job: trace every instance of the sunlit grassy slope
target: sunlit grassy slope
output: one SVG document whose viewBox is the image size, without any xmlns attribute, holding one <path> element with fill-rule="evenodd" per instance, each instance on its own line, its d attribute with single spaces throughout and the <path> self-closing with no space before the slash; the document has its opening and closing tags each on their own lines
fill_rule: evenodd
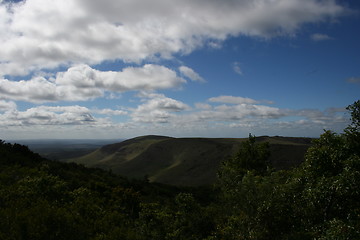
<svg viewBox="0 0 360 240">
<path fill-rule="evenodd" d="M 236 154 L 242 142 L 248 138 L 175 138 L 159 136 L 144 136 L 131 139 L 118 143 L 107 145 L 91 153 L 79 158 L 75 158 L 70 160 L 91 167 L 97 167 L 105 169 L 110 169 L 115 173 L 121 174 L 133 178 L 139 178 L 148 177 L 150 181 L 178 185 L 189 185 L 194 186 L 214 183 L 216 180 L 216 174 L 220 164 L 224 160 Z M 278 169 L 290 168 L 299 164 L 303 159 L 305 151 L 311 145 L 311 139 L 305 138 L 266 137 L 257 137 L 257 141 L 266 141 L 270 143 L 271 156 L 270 159 L 274 167 Z"/>
</svg>

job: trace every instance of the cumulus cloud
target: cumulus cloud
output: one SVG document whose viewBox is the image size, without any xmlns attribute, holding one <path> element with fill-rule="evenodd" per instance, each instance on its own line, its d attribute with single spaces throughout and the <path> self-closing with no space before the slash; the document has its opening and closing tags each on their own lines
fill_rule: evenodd
<svg viewBox="0 0 360 240">
<path fill-rule="evenodd" d="M 67 101 L 79 101 L 91 99 L 102 96 L 104 92 L 100 89 L 92 88 L 80 88 L 76 86 L 58 84 L 48 79 L 41 77 L 35 77 L 30 80 L 15 81 L 11 81 L 6 79 L 0 79 L 0 98 L 4 99 L 19 100 L 37 103 L 58 101 L 62 100 Z"/>
<path fill-rule="evenodd" d="M 222 105 L 213 107 L 211 110 L 207 110 L 201 111 L 196 114 L 196 117 L 200 120 L 223 121 L 227 121 L 229 122 L 234 121 L 238 121 L 256 117 L 258 118 L 271 119 L 275 119 L 286 116 L 286 113 L 282 110 L 278 108 L 261 105 L 243 104 L 236 105 Z"/>
<path fill-rule="evenodd" d="M 57 76 L 56 82 L 62 85 L 66 85 L 75 86 L 81 88 L 91 88 L 95 87 L 105 89 L 109 91 L 121 92 L 139 90 L 152 90 L 173 88 L 178 86 L 185 82 L 185 80 L 177 76 L 176 72 L 163 66 L 150 64 L 147 64 L 142 67 L 128 67 L 119 72 L 109 71 L 103 72 L 93 69 L 87 65 L 81 65 L 70 68 L 67 72 L 59 73 Z"/>
<path fill-rule="evenodd" d="M 188 67 L 184 66 L 180 66 L 182 67 L 179 67 L 179 71 L 185 76 L 191 80 L 194 81 L 205 82 L 205 80 L 197 73 L 192 69 Z"/>
<path fill-rule="evenodd" d="M 312 129 L 326 129 L 341 130 L 348 121 L 344 114 L 345 108 L 330 108 L 323 111 L 315 109 L 309 109 L 293 110 L 267 106 L 256 100 L 240 97 L 227 98 L 215 97 L 210 101 L 195 104 L 195 109 L 182 102 L 158 93 L 148 92 L 141 92 L 136 96 L 141 99 L 135 108 L 124 108 L 112 109 L 108 108 L 98 109 L 90 109 L 79 105 L 71 106 L 36 106 L 23 111 L 18 110 L 14 102 L 0 100 L 0 128 L 2 133 L 13 131 L 12 136 L 21 136 L 21 133 L 31 132 L 33 134 L 45 132 L 56 132 L 57 136 L 65 136 L 70 133 L 78 133 L 82 136 L 91 136 L 95 131 L 108 137 L 131 131 L 133 135 L 137 130 L 140 135 L 144 130 L 163 135 L 167 131 L 174 133 L 178 131 L 182 134 L 201 134 L 209 136 L 211 130 L 223 135 L 236 136 L 233 129 L 244 130 L 243 134 L 260 132 L 262 134 L 277 134 L 280 128 L 285 133 L 300 135 L 306 130 L 307 134 Z M 112 120 L 111 116 L 125 116 L 123 122 L 117 123 Z M 150 128 L 142 123 L 152 124 Z M 322 132 L 316 132 L 314 136 Z"/>
<path fill-rule="evenodd" d="M 0 112 L 8 111 L 13 110 L 15 110 L 17 107 L 16 103 L 11 101 L 6 101 L 0 100 Z"/>
<path fill-rule="evenodd" d="M 142 67 L 128 67 L 119 72 L 109 71 L 101 71 L 94 69 L 87 65 L 82 64 L 70 68 L 65 72 L 57 73 L 56 78 L 35 77 L 29 80 L 15 81 L 11 81 L 7 79 L 0 79 L 0 98 L 5 99 L 20 100 L 38 103 L 56 101 L 82 101 L 104 96 L 104 91 L 116 92 L 135 91 L 140 91 L 145 90 L 149 91 L 161 89 L 175 88 L 187 81 L 177 76 L 176 72 L 165 67 L 151 64 L 147 64 Z"/>
<path fill-rule="evenodd" d="M 174 53 L 186 54 L 208 43 L 219 43 L 229 36 L 245 35 L 267 38 L 294 33 L 302 24 L 319 22 L 327 18 L 335 18 L 345 14 L 347 10 L 336 2 L 331 0 L 320 1 L 314 0 L 301 1 L 297 0 L 265 0 L 251 1 L 247 0 L 229 1 L 201 0 L 197 1 L 187 0 L 174 1 L 162 0 L 147 1 L 137 0 L 130 1 L 94 0 L 29 0 L 14 4 L 0 3 L 0 75 L 14 75 L 25 74 L 30 71 L 55 68 L 59 66 L 77 63 L 95 64 L 107 60 L 121 59 L 126 62 L 140 62 L 147 59 L 156 58 L 171 58 Z"/>
<path fill-rule="evenodd" d="M 0 115 L 0 124 L 7 126 L 20 126 L 43 125 L 74 125 L 91 124 L 97 122 L 90 113 L 90 112 L 87 108 L 79 106 L 54 107 L 44 106 L 39 106 L 37 107 L 30 108 L 25 111 L 19 111 L 17 110 L 5 112 L 4 114 Z"/>
<path fill-rule="evenodd" d="M 345 108 L 330 108 L 323 111 L 316 109 L 302 109 L 298 110 L 284 109 L 264 105 L 261 103 L 272 103 L 269 101 L 262 101 L 236 96 L 220 96 L 211 98 L 207 101 L 212 104 L 198 103 L 196 105 L 196 111 L 192 112 L 186 121 L 192 120 L 202 122 L 228 122 L 227 127 L 250 127 L 250 126 L 266 130 L 265 128 L 271 129 L 271 125 L 278 126 L 278 130 L 282 124 L 284 128 L 290 126 L 295 127 L 297 123 L 304 122 L 299 127 L 309 126 L 311 123 L 321 129 L 342 129 L 337 126 L 342 126 L 348 121 L 344 114 L 346 112 Z M 291 119 L 299 119 L 293 122 Z M 288 118 L 288 120 L 283 120 L 284 118 Z"/>
<path fill-rule="evenodd" d="M 2 137 L 6 139 L 23 138 L 69 138 L 69 136 L 80 138 L 104 138 L 112 137 L 116 138 L 120 136 L 125 132 L 134 131 L 134 127 L 132 123 L 115 123 L 108 117 L 125 113 L 120 110 L 106 109 L 89 109 L 86 107 L 76 105 L 74 106 L 43 106 L 30 107 L 24 111 L 12 108 L 2 111 L 0 108 L 0 130 Z M 105 117 L 92 115 L 97 114 L 106 115 Z M 3 101 L 0 101 L 0 106 L 3 106 Z"/>
<path fill-rule="evenodd" d="M 317 42 L 322 41 L 332 40 L 333 38 L 325 34 L 317 33 L 313 34 L 310 37 L 312 40 Z"/>
<path fill-rule="evenodd" d="M 137 122 L 160 123 L 167 123 L 176 117 L 175 113 L 181 112 L 190 109 L 190 107 L 184 103 L 171 98 L 169 98 L 161 94 L 144 94 L 141 96 L 149 99 L 143 99 L 144 103 L 140 105 L 135 109 L 134 108 L 131 115 L 134 121 Z"/>
<path fill-rule="evenodd" d="M 265 105 L 261 105 L 262 101 L 258 101 L 253 99 L 236 96 L 221 96 L 208 99 L 208 103 L 195 103 L 195 109 L 189 109 L 189 113 L 180 115 L 176 123 L 180 125 L 185 125 L 197 123 L 202 123 L 206 124 L 215 123 L 224 123 L 226 126 L 244 124 L 244 122 L 253 122 L 262 119 L 278 119 L 287 116 L 288 112 L 287 110 L 274 107 L 270 107 Z"/>
<path fill-rule="evenodd" d="M 326 129 L 326 125 L 329 125 L 329 123 L 337 123 L 341 122 L 343 123 L 347 121 L 347 119 L 345 116 L 346 108 L 329 108 L 322 111 L 315 109 L 303 109 L 295 111 L 288 111 L 289 115 L 304 117 L 307 120 L 312 122 L 317 123 L 323 124 Z"/>
<path fill-rule="evenodd" d="M 123 115 L 127 115 L 128 111 L 109 109 L 110 108 L 100 109 L 89 109 L 85 107 L 77 105 L 73 106 L 38 106 L 30 108 L 24 111 L 20 111 L 16 108 L 16 104 L 12 102 L 0 101 L 0 112 L 4 112 L 0 116 L 0 126 L 23 126 L 58 125 L 81 125 L 102 126 L 107 124 L 111 124 L 111 120 L 106 118 L 95 118 L 92 114 L 97 114 L 109 116 Z"/>
</svg>

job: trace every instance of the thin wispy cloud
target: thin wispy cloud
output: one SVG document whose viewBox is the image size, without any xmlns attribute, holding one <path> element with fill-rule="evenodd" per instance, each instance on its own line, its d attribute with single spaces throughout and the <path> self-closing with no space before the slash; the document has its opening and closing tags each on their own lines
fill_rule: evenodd
<svg viewBox="0 0 360 240">
<path fill-rule="evenodd" d="M 243 72 L 240 66 L 240 63 L 239 62 L 235 62 L 232 64 L 234 72 L 240 75 L 243 75 Z"/>
<path fill-rule="evenodd" d="M 319 33 L 314 33 L 316 34 L 312 34 L 310 37 L 313 41 L 317 42 L 324 41 L 333 40 L 333 38 L 328 35 Z"/>
<path fill-rule="evenodd" d="M 360 84 L 360 77 L 351 77 L 346 80 L 348 83 L 359 84 Z"/>
<path fill-rule="evenodd" d="M 253 99 L 241 97 L 235 96 L 220 96 L 218 97 L 214 97 L 209 99 L 210 102 L 224 103 L 235 104 L 257 104 L 260 102 L 258 101 Z"/>
<path fill-rule="evenodd" d="M 179 71 L 186 77 L 193 81 L 204 82 L 206 81 L 197 73 L 192 69 L 188 67 L 184 66 L 180 66 L 182 67 L 179 67 Z"/>
</svg>

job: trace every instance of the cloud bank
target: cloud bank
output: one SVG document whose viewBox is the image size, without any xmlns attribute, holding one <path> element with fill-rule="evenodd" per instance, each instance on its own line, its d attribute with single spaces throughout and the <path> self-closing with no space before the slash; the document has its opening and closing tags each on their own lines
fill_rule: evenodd
<svg viewBox="0 0 360 240">
<path fill-rule="evenodd" d="M 109 71 L 102 71 L 96 70 L 87 65 L 82 64 L 70 68 L 65 72 L 58 72 L 55 77 L 46 78 L 38 76 L 26 81 L 11 81 L 7 79 L 0 79 L 0 99 L 4 99 L 19 100 L 37 103 L 61 101 L 83 101 L 104 96 L 104 91 L 116 92 L 135 91 L 151 91 L 163 89 L 176 88 L 187 81 L 177 76 L 175 71 L 159 65 L 147 64 L 142 67 L 128 67 L 119 72 Z"/>
<path fill-rule="evenodd" d="M 178 133 L 187 136 L 211 136 L 212 133 L 237 137 L 243 130 L 242 134 L 252 133 L 259 134 L 276 134 L 280 131 L 290 134 L 302 135 L 304 131 L 313 131 L 314 135 L 319 135 L 319 129 L 329 128 L 337 130 L 343 128 L 344 122 L 348 121 L 344 115 L 345 109 L 327 109 L 323 111 L 310 109 L 291 110 L 268 106 L 261 101 L 247 98 L 232 96 L 221 96 L 211 98 L 192 107 L 181 101 L 167 97 L 162 94 L 143 92 L 137 96 L 141 101 L 135 108 L 113 109 L 105 108 L 101 109 L 97 108 L 91 109 L 77 105 L 71 106 L 39 106 L 31 107 L 25 110 L 19 110 L 14 102 L 0 100 L 0 126 L 3 134 L 11 132 L 13 137 L 19 134 L 23 137 L 25 133 L 40 135 L 49 131 L 57 136 L 65 136 L 76 133 L 83 137 L 91 136 L 95 133 L 99 136 L 112 137 L 141 135 L 145 131 L 149 134 L 166 134 L 168 130 L 172 135 Z M 113 121 L 112 116 L 120 116 L 126 120 L 120 123 Z"/>
<path fill-rule="evenodd" d="M 23 75 L 33 71 L 44 69 L 50 69 L 65 65 L 81 63 L 90 65 L 109 60 L 121 59 L 126 62 L 140 62 L 147 59 L 158 58 L 170 58 L 175 54 L 187 54 L 198 48 L 203 47 L 209 39 L 213 42 L 221 41 L 230 36 L 244 35 L 254 37 L 269 38 L 281 35 L 291 35 L 304 23 L 315 23 L 330 18 L 336 18 L 349 11 L 332 0 L 307 0 L 303 1 L 295 0 L 251 0 L 231 1 L 201 0 L 197 1 L 187 0 L 174 1 L 164 0 L 145 1 L 139 0 L 126 1 L 98 0 L 28 0 L 17 3 L 1 2 L 0 8 L 0 75 Z"/>
</svg>

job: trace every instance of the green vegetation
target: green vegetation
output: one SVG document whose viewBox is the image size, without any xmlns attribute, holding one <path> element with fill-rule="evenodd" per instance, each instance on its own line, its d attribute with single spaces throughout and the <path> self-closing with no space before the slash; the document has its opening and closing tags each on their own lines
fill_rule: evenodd
<svg viewBox="0 0 360 240">
<path fill-rule="evenodd" d="M 304 162 L 298 167 L 285 170 L 275 170 L 269 160 L 272 145 L 250 135 L 249 139 L 241 143 L 237 153 L 223 162 L 218 170 L 218 182 L 211 187 L 178 187 L 156 183 L 149 183 L 147 179 L 131 181 L 110 172 L 71 163 L 64 163 L 47 160 L 32 152 L 27 147 L 17 144 L 11 144 L 0 141 L 0 239 L 91 239 L 96 240 L 105 239 L 168 240 L 172 239 L 219 240 L 251 239 L 255 240 L 278 239 L 285 240 L 302 239 L 341 239 L 360 239 L 360 150 L 359 146 L 360 140 L 360 100 L 348 107 L 352 117 L 352 122 L 341 135 L 326 130 L 308 150 Z"/>
<path fill-rule="evenodd" d="M 118 143 L 105 146 L 91 153 L 81 157 L 68 160 L 76 163 L 83 164 L 88 167 L 97 167 L 107 170 L 111 170 L 115 173 L 126 176 L 130 178 L 137 178 L 142 179 L 146 175 L 151 182 L 158 182 L 166 184 L 189 186 L 195 186 L 210 185 L 215 183 L 217 179 L 217 172 L 222 161 L 229 158 L 239 150 L 239 146 L 248 139 L 242 138 L 174 138 L 159 136 L 144 136 L 128 140 Z M 299 165 L 304 159 L 304 155 L 306 151 L 311 145 L 311 139 L 304 138 L 269 137 L 257 137 L 255 141 L 262 142 L 269 142 L 270 150 L 270 155 L 269 160 L 276 169 L 287 169 Z"/>
</svg>

